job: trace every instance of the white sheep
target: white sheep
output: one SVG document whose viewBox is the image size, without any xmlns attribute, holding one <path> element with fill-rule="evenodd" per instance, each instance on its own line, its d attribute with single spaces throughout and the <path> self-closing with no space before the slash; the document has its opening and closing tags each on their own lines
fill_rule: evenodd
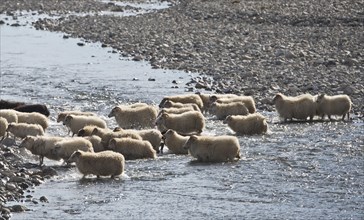
<svg viewBox="0 0 364 220">
<path fill-rule="evenodd" d="M 316 112 L 317 106 L 315 101 L 315 97 L 309 94 L 303 94 L 298 96 L 292 97 L 286 96 L 280 93 L 279 93 L 277 94 L 276 94 L 273 100 L 276 110 L 281 118 L 284 118 L 284 121 L 296 119 L 301 120 L 305 120 L 309 117 L 311 122 L 316 114 Z"/>
<path fill-rule="evenodd" d="M 19 148 L 24 147 L 28 150 L 33 154 L 39 156 L 40 164 L 41 165 L 43 164 L 43 160 L 45 156 L 49 159 L 55 160 L 59 160 L 62 159 L 58 156 L 52 153 L 52 148 L 53 150 L 56 143 L 57 142 L 62 140 L 65 138 L 54 136 L 28 136 L 20 143 Z"/>
<path fill-rule="evenodd" d="M 156 157 L 156 151 L 154 150 L 152 145 L 148 141 L 131 139 L 132 138 L 112 138 L 109 143 L 108 149 L 121 153 L 125 158 L 125 160 L 144 159 L 150 158 L 155 159 Z"/>
<path fill-rule="evenodd" d="M 198 111 L 200 110 L 196 110 L 193 106 L 186 106 L 184 107 L 176 107 L 164 108 L 160 109 L 159 113 L 158 114 L 159 117 L 162 113 L 164 113 L 179 114 L 190 111 Z"/>
<path fill-rule="evenodd" d="M 1 117 L 0 118 L 0 136 L 1 138 L 2 136 L 1 141 L 5 138 L 6 131 L 8 126 L 8 122 L 5 118 Z"/>
<path fill-rule="evenodd" d="M 104 151 L 96 153 L 92 152 L 75 151 L 71 156 L 68 161 L 68 163 L 75 162 L 78 169 L 83 175 L 83 179 L 88 175 L 96 175 L 98 179 L 101 176 L 109 176 L 109 175 L 113 178 L 120 175 L 124 173 L 125 161 L 124 156 L 119 153 L 111 151 Z"/>
<path fill-rule="evenodd" d="M 131 108 L 127 107 L 122 107 L 118 106 L 114 107 L 108 116 L 109 117 L 115 117 L 115 119 L 119 127 L 126 129 L 135 128 L 150 128 L 154 127 L 154 122 L 157 116 L 157 109 L 153 106 L 148 106 L 150 105 L 146 106 L 143 106 Z"/>
<path fill-rule="evenodd" d="M 89 140 L 92 144 L 92 145 L 94 152 L 100 152 L 105 150 L 105 148 L 103 144 L 102 145 L 102 141 L 101 137 L 100 137 L 96 135 L 92 135 L 91 136 L 87 136 L 83 137 L 87 140 Z"/>
<path fill-rule="evenodd" d="M 94 152 L 92 144 L 90 141 L 82 137 L 75 137 L 73 138 L 67 138 L 63 140 L 57 142 L 52 149 L 51 153 L 62 159 L 66 162 L 74 152 L 78 150 L 86 152 Z"/>
<path fill-rule="evenodd" d="M 227 116 L 225 120 L 224 119 L 224 124 L 228 124 L 229 127 L 235 132 L 239 135 L 246 135 L 261 134 L 266 133 L 268 129 L 268 125 L 264 116 L 259 113 L 254 113 L 245 116 L 235 115 L 236 116 L 233 115 Z"/>
<path fill-rule="evenodd" d="M 195 157 L 198 161 L 203 162 L 218 162 L 235 161 L 236 158 L 240 160 L 240 145 L 238 139 L 234 136 L 229 136 L 225 135 L 221 136 L 200 136 L 192 135 L 187 141 L 183 147 L 188 150 L 191 156 Z"/>
<path fill-rule="evenodd" d="M 92 125 L 97 126 L 101 128 L 106 128 L 107 126 L 105 121 L 99 117 L 97 116 L 83 116 L 71 115 L 67 115 L 63 123 L 65 125 L 72 131 L 72 136 L 73 136 L 78 133 L 78 131 L 88 125 Z"/>
<path fill-rule="evenodd" d="M 219 98 L 218 96 L 214 95 L 213 94 L 210 98 L 210 103 L 216 102 L 221 103 L 225 103 L 240 102 L 244 103 L 247 108 L 249 111 L 249 113 L 254 113 L 256 112 L 256 108 L 254 98 L 251 96 L 243 96 L 223 97 Z"/>
<path fill-rule="evenodd" d="M 84 116 L 98 116 L 95 113 L 91 112 L 74 111 L 64 111 L 59 113 L 57 118 L 57 122 L 63 122 L 65 119 L 67 115 L 71 115 Z"/>
<path fill-rule="evenodd" d="M 180 134 L 201 134 L 205 126 L 205 119 L 201 112 L 195 111 L 189 111 L 191 112 L 187 112 L 180 114 L 172 114 L 164 113 L 157 118 L 156 123 L 156 124 L 158 128 L 162 133 L 170 129 L 174 130 Z"/>
<path fill-rule="evenodd" d="M 31 113 L 25 112 L 18 112 L 18 111 L 16 112 L 18 119 L 18 123 L 19 123 L 38 124 L 42 126 L 44 131 L 49 125 L 49 119 L 44 115 L 40 113 L 36 112 L 29 112 Z"/>
<path fill-rule="evenodd" d="M 169 100 L 167 100 L 167 102 L 166 100 L 162 106 L 162 108 L 168 108 L 166 109 L 171 108 L 193 108 L 193 110 L 197 111 L 201 111 L 201 110 L 197 104 L 193 103 L 184 103 L 176 102 Z"/>
<path fill-rule="evenodd" d="M 245 115 L 249 114 L 249 110 L 247 108 L 244 103 L 240 102 L 224 103 L 219 103 L 216 102 L 212 103 L 209 109 L 210 114 L 214 115 L 216 116 L 218 120 L 222 120 L 226 118 L 229 115 Z"/>
<path fill-rule="evenodd" d="M 17 112 L 15 110 L 9 109 L 0 109 L 0 117 L 2 117 L 6 119 L 8 123 L 18 123 L 18 119 Z"/>
<path fill-rule="evenodd" d="M 171 153 L 178 154 L 188 154 L 188 150 L 183 148 L 184 144 L 186 143 L 189 138 L 189 136 L 185 136 L 179 135 L 176 131 L 169 129 L 163 135 L 164 144 L 166 145 Z"/>
<path fill-rule="evenodd" d="M 8 134 L 7 136 L 9 136 L 10 132 L 14 137 L 14 141 L 16 137 L 17 137 L 22 139 L 28 136 L 40 136 L 44 135 L 44 131 L 42 126 L 38 124 L 17 123 L 9 123 L 8 126 L 7 130 Z"/>
<path fill-rule="evenodd" d="M 160 108 L 164 107 L 166 101 L 170 101 L 182 103 L 186 104 L 188 103 L 192 103 L 197 105 L 200 111 L 203 109 L 203 102 L 199 95 L 195 94 L 183 94 L 181 95 L 167 96 L 163 98 L 160 104 L 159 105 Z"/>
<path fill-rule="evenodd" d="M 215 96 L 217 99 L 220 98 L 228 98 L 237 97 L 237 95 L 233 94 L 208 94 L 198 93 L 198 94 L 203 102 L 203 112 L 209 111 L 208 110 L 210 107 L 211 102 L 210 100 L 211 96 Z"/>
<path fill-rule="evenodd" d="M 149 141 L 152 145 L 154 150 L 158 153 L 159 153 L 159 147 L 161 146 L 162 140 L 162 134 L 159 130 L 155 129 L 149 129 L 135 130 L 123 129 L 119 127 L 118 127 L 113 130 L 116 132 L 127 132 L 139 134 L 143 141 L 144 140 Z"/>
<path fill-rule="evenodd" d="M 350 97 L 347 95 L 338 95 L 330 96 L 323 94 L 322 94 L 317 97 L 317 115 L 321 116 L 323 120 L 326 114 L 331 121 L 331 115 L 337 115 L 342 116 L 342 120 L 346 119 L 345 118 L 346 113 L 348 121 L 351 117 L 349 116 L 352 104 Z"/>
<path fill-rule="evenodd" d="M 142 137 L 134 131 L 130 130 L 125 130 L 115 131 L 109 131 L 109 129 L 107 129 L 95 128 L 91 135 L 95 135 L 98 136 L 101 138 L 101 143 L 104 147 L 105 148 L 108 146 L 109 142 L 112 138 L 130 138 L 140 140 L 142 140 Z"/>
</svg>

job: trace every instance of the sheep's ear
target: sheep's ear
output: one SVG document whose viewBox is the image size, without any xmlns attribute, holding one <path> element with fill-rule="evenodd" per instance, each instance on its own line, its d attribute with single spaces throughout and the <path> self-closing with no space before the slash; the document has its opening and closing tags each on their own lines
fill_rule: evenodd
<svg viewBox="0 0 364 220">
<path fill-rule="evenodd" d="M 115 132 L 123 130 L 119 127 L 115 127 L 113 130 Z"/>
<path fill-rule="evenodd" d="M 72 156 L 77 156 L 78 158 L 81 154 L 81 151 L 79 150 L 78 150 L 74 152 Z"/>
<path fill-rule="evenodd" d="M 109 145 L 115 145 L 116 144 L 116 140 L 113 138 L 109 141 Z"/>
</svg>

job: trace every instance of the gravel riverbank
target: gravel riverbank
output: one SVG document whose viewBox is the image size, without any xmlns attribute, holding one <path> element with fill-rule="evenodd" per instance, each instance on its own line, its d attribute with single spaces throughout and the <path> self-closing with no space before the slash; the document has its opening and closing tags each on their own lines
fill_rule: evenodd
<svg viewBox="0 0 364 220">
<path fill-rule="evenodd" d="M 79 37 L 89 41 L 99 41 L 114 48 L 124 56 L 129 56 L 134 60 L 148 60 L 154 68 L 176 69 L 200 73 L 202 75 L 192 80 L 188 87 L 194 91 L 228 92 L 255 96 L 258 109 L 273 111 L 270 102 L 275 93 L 281 92 L 291 96 L 307 92 L 313 94 L 323 93 L 332 94 L 346 93 L 352 98 L 355 114 L 362 118 L 364 108 L 363 104 L 364 90 L 363 78 L 364 64 L 364 2 L 359 0 L 349 1 L 323 1 L 305 0 L 297 1 L 269 0 L 265 1 L 223 0 L 190 0 L 172 1 L 171 7 L 150 13 L 124 17 L 107 15 L 100 15 L 102 11 L 122 12 L 128 10 L 138 13 L 144 9 L 128 6 L 119 6 L 114 3 L 104 3 L 100 1 L 88 0 L 75 1 L 69 0 L 24 0 L 20 1 L 4 0 L 0 6 L 0 13 L 13 16 L 14 20 L 1 20 L 0 24 L 16 26 L 18 11 L 32 11 L 37 14 L 54 14 L 54 19 L 47 18 L 39 20 L 33 24 L 36 28 L 54 31 L 60 31 L 72 37 Z M 12 199 L 21 199 L 28 188 L 40 183 L 42 179 L 54 174 L 51 170 L 44 170 L 22 164 L 16 158 L 18 154 L 11 149 L 1 146 L 1 160 L 0 206 L 3 218 L 8 218 L 10 212 L 25 207 L 5 207 L 5 202 Z M 144 2 L 140 0 L 131 2 Z M 79 16 L 74 13 L 84 14 Z"/>
</svg>

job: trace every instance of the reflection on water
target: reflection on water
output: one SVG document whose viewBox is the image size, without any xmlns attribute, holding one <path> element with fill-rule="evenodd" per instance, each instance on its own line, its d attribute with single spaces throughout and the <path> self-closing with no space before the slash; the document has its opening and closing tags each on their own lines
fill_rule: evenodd
<svg viewBox="0 0 364 220">
<path fill-rule="evenodd" d="M 60 162 L 46 160 L 44 164 L 53 165 L 60 175 L 48 181 L 28 193 L 35 198 L 46 196 L 50 203 L 34 204 L 28 201 L 24 204 L 33 211 L 13 215 L 12 219 L 78 219 L 169 219 L 173 218 L 182 219 L 252 219 L 292 218 L 325 219 L 363 219 L 364 197 L 363 122 L 356 119 L 351 122 L 332 122 L 280 124 L 275 113 L 263 112 L 269 123 L 269 133 L 261 136 L 245 136 L 239 137 L 243 155 L 243 159 L 235 163 L 207 164 L 192 162 L 190 156 L 166 154 L 161 155 L 155 160 L 144 160 L 126 161 L 126 174 L 116 179 L 105 178 L 80 180 L 82 175 L 78 173 L 75 167 L 67 168 L 62 167 Z M 62 34 L 36 31 L 26 27 L 13 28 L 2 25 L 1 30 L 1 81 L 0 94 L 2 99 L 48 104 L 51 111 L 51 126 L 47 132 L 58 135 L 67 135 L 67 130 L 61 125 L 56 123 L 56 113 L 62 110 L 76 109 L 95 112 L 103 117 L 111 128 L 117 124 L 106 116 L 116 103 L 140 101 L 158 104 L 164 95 L 184 93 L 184 85 L 191 77 L 185 73 L 176 71 L 154 70 L 146 63 L 121 60 L 117 54 L 112 53 L 110 48 L 103 49 L 97 44 L 88 44 L 82 48 L 77 46 L 78 39 L 62 39 Z M 207 115 L 207 128 L 204 134 L 234 134 L 220 121 L 216 121 Z M 174 88 L 173 80 L 180 81 L 179 88 Z"/>
</svg>

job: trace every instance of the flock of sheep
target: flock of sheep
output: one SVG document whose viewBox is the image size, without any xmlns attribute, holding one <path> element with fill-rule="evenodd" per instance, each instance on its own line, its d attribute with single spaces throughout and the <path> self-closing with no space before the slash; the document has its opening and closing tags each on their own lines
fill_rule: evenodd
<svg viewBox="0 0 364 220">
<path fill-rule="evenodd" d="M 1 140 L 11 135 L 22 140 L 19 146 L 25 148 L 35 155 L 39 156 L 41 166 L 45 157 L 52 160 L 62 160 L 66 163 L 75 162 L 78 169 L 85 177 L 90 174 L 99 176 L 118 176 L 124 172 L 125 160 L 129 160 L 150 158 L 154 159 L 160 151 L 162 152 L 165 144 L 168 148 L 170 153 L 179 154 L 188 154 L 202 162 L 217 162 L 234 161 L 240 159 L 240 145 L 236 135 L 227 135 L 213 136 L 201 135 L 205 128 L 205 115 L 210 114 L 225 124 L 238 135 L 265 134 L 269 128 L 264 116 L 256 112 L 255 100 L 250 96 L 240 96 L 232 94 L 185 94 L 165 97 L 160 103 L 159 107 L 142 103 L 115 106 L 107 117 L 114 117 L 119 127 L 112 129 L 108 128 L 106 122 L 93 112 L 71 111 L 59 112 L 57 121 L 67 127 L 72 134 L 72 137 L 63 137 L 47 135 L 45 131 L 49 125 L 49 112 L 46 106 L 38 104 L 32 105 L 0 100 L 0 134 Z M 284 121 L 291 120 L 312 120 L 316 116 L 320 116 L 323 120 L 326 114 L 330 120 L 333 115 L 342 116 L 342 120 L 349 116 L 352 104 L 350 98 L 346 95 L 337 95 L 333 96 L 323 95 L 314 96 L 307 94 L 291 97 L 278 93 L 273 100 L 277 112 Z"/>
</svg>

